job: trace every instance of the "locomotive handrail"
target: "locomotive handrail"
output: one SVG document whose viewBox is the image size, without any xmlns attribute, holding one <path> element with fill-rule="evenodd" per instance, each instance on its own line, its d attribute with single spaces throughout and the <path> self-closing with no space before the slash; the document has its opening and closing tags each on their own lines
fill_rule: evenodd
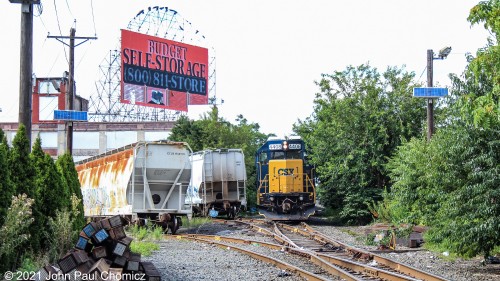
<svg viewBox="0 0 500 281">
<path fill-rule="evenodd" d="M 269 174 L 266 174 L 263 180 L 260 180 L 260 184 L 258 190 L 260 190 L 260 188 L 264 187 L 265 191 L 265 193 L 269 193 Z"/>
<path fill-rule="evenodd" d="M 310 192 L 314 192 L 315 191 L 315 187 L 312 178 L 311 179 L 307 173 L 302 173 L 303 179 L 309 193 Z M 266 174 L 264 178 L 265 179 L 263 179 L 259 181 L 260 183 L 258 190 L 263 187 L 265 188 L 265 193 L 269 193 L 269 174 Z M 290 176 L 296 176 L 297 174 L 293 175 L 287 175 Z M 312 190 L 309 189 L 312 188 Z M 279 177 L 278 180 L 279 182 Z"/>
<path fill-rule="evenodd" d="M 312 180 L 306 172 L 305 175 L 304 179 L 306 183 L 306 185 L 308 192 L 310 189 L 308 188 L 312 188 L 312 191 L 309 192 L 314 192 L 315 188 L 314 184 Z"/>
</svg>

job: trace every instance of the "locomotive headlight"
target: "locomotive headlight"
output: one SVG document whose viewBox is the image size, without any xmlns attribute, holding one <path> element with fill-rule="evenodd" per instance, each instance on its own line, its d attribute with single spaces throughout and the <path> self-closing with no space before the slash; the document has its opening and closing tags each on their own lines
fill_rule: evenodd
<svg viewBox="0 0 500 281">
<path fill-rule="evenodd" d="M 299 198 L 300 201 L 303 201 L 304 199 L 303 195 L 300 195 Z"/>
<path fill-rule="evenodd" d="M 275 198 L 271 196 L 269 199 L 271 200 L 269 201 L 274 201 Z"/>
<path fill-rule="evenodd" d="M 286 150 L 288 149 L 288 145 L 287 141 L 284 141 L 283 144 L 283 149 Z"/>
</svg>

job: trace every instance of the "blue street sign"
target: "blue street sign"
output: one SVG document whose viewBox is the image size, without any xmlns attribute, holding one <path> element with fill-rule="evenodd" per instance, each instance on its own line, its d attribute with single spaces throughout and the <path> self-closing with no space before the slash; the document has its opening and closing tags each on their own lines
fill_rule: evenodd
<svg viewBox="0 0 500 281">
<path fill-rule="evenodd" d="M 80 111 L 60 110 L 54 110 L 54 120 L 76 121 L 88 121 L 87 114 L 88 113 L 84 111 Z"/>
<path fill-rule="evenodd" d="M 438 98 L 443 97 L 448 95 L 448 90 L 449 89 L 445 88 L 424 87 L 420 88 L 413 88 L 413 97 L 426 98 Z"/>
</svg>

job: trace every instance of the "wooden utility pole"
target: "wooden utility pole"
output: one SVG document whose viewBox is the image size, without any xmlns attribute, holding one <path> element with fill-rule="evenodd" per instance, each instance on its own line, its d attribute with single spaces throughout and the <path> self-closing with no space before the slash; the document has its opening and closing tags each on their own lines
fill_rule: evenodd
<svg viewBox="0 0 500 281">
<path fill-rule="evenodd" d="M 65 103 L 65 110 L 74 110 L 74 72 L 74 49 L 78 46 L 89 40 L 97 39 L 97 37 L 75 37 L 76 29 L 71 27 L 70 32 L 70 36 L 48 36 L 48 38 L 54 38 L 70 48 L 69 53 L 69 69 L 68 86 L 66 90 Z M 66 152 L 72 155 L 73 139 L 73 121 L 66 121 L 66 129 L 65 127 L 66 135 Z M 81 42 L 75 46 L 75 39 L 85 40 Z M 69 39 L 69 45 L 65 42 L 61 39 Z"/>
<path fill-rule="evenodd" d="M 31 147 L 31 130 L 32 96 L 32 79 L 33 57 L 33 4 L 40 4 L 40 0 L 8 0 L 12 3 L 21 4 L 21 37 L 20 44 L 21 42 L 20 51 L 20 81 L 19 104 L 19 114 L 18 123 L 25 125 L 27 137 Z"/>
</svg>

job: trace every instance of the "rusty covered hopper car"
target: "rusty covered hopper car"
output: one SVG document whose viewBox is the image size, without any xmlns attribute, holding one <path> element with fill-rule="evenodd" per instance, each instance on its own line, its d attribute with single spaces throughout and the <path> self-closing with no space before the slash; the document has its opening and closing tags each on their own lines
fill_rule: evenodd
<svg viewBox="0 0 500 281">
<path fill-rule="evenodd" d="M 185 202 L 186 193 L 191 177 L 191 167 L 189 156 L 191 151 L 187 143 L 181 142 L 174 142 L 158 141 L 156 142 L 139 142 L 78 162 L 76 167 L 82 191 L 85 216 L 94 218 L 119 215 L 134 221 L 144 222 L 150 220 L 157 222 L 165 228 L 169 227 L 174 234 L 182 223 L 180 216 L 192 215 L 192 206 Z"/>
<path fill-rule="evenodd" d="M 198 209 L 205 215 L 216 216 L 220 214 L 226 215 L 230 218 L 234 218 L 241 208 L 245 208 L 247 203 L 246 198 L 246 182 L 247 178 L 243 151 L 240 149 L 217 149 L 213 150 L 205 150 L 191 154 L 192 174 L 192 187 L 199 196 L 199 200 Z"/>
</svg>

